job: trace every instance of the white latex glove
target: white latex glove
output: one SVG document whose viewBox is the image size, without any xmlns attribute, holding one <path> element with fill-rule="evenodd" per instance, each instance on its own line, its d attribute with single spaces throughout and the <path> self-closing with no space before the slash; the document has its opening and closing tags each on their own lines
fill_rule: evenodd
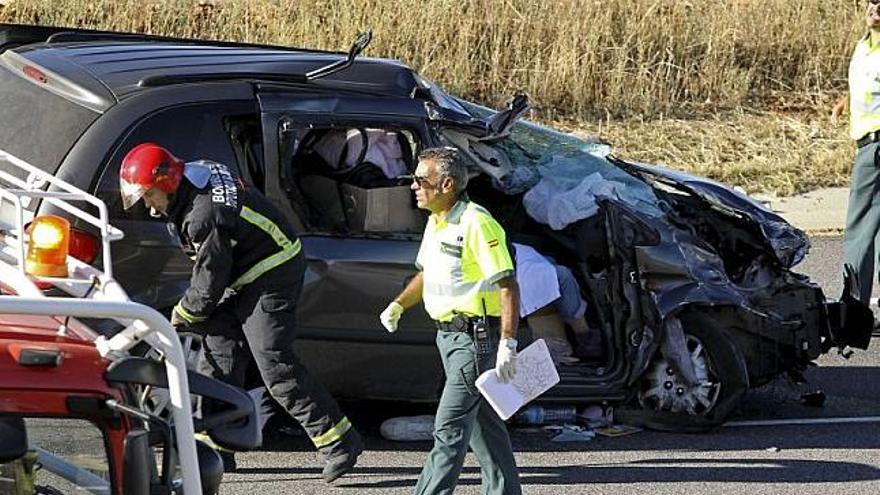
<svg viewBox="0 0 880 495">
<path fill-rule="evenodd" d="M 512 379 L 516 373 L 517 349 L 517 340 L 510 338 L 502 338 L 499 343 L 496 359 L 496 365 L 495 369 L 498 379 L 505 383 Z"/>
<path fill-rule="evenodd" d="M 398 327 L 398 322 L 404 310 L 403 306 L 395 301 L 392 301 L 380 315 L 379 318 L 383 326 L 390 332 L 395 332 Z"/>
</svg>

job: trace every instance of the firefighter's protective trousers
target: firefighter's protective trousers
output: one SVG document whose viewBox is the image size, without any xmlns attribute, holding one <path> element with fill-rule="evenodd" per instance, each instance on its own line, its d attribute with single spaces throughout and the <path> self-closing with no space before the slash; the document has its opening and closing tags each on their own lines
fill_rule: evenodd
<svg viewBox="0 0 880 495">
<path fill-rule="evenodd" d="M 200 371 L 227 383 L 243 386 L 250 353 L 271 396 L 293 417 L 301 424 L 318 450 L 327 458 L 338 456 L 360 440 L 347 417 L 343 415 L 334 399 L 303 365 L 293 349 L 296 335 L 296 304 L 301 292 L 306 258 L 300 255 L 292 260 L 276 268 L 249 284 L 235 291 L 229 291 L 205 324 L 205 357 L 200 364 Z"/>
</svg>

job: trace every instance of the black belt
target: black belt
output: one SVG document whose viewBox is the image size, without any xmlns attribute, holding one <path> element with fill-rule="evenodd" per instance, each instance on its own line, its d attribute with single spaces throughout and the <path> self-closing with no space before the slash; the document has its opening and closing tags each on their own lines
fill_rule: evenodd
<svg viewBox="0 0 880 495">
<path fill-rule="evenodd" d="M 450 322 L 444 322 L 436 321 L 434 322 L 437 329 L 441 331 L 452 332 L 471 332 L 473 323 L 483 317 L 469 317 L 462 315 L 456 315 Z M 488 317 L 489 328 L 497 328 L 500 323 L 500 318 L 496 317 Z"/>
<path fill-rule="evenodd" d="M 871 132 L 870 132 L 861 138 L 857 140 L 857 144 L 858 148 L 861 148 L 868 145 L 873 143 L 880 142 L 880 130 L 876 130 Z"/>
</svg>

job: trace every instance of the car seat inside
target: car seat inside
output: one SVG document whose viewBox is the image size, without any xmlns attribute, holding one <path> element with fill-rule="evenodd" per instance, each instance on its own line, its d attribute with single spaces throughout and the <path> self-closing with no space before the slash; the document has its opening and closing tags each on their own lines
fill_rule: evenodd
<svg viewBox="0 0 880 495">
<path fill-rule="evenodd" d="M 317 231 L 352 234 L 387 233 L 420 233 L 426 220 L 426 214 L 417 208 L 408 184 L 402 177 L 412 172 L 414 159 L 413 155 L 414 143 L 413 134 L 405 130 L 349 127 L 345 128 L 311 129 L 306 132 L 291 160 L 292 177 L 309 211 L 309 224 Z"/>
</svg>

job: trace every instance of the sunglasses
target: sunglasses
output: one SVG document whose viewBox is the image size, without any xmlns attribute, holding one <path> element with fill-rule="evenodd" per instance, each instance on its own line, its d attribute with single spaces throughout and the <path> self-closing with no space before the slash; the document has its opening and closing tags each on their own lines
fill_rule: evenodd
<svg viewBox="0 0 880 495">
<path fill-rule="evenodd" d="M 413 181 L 419 188 L 426 189 L 437 189 L 438 184 L 431 183 L 426 176 L 412 175 L 407 175 L 402 177 Z M 880 2 L 880 0 L 876 1 Z"/>
<path fill-rule="evenodd" d="M 880 5 L 880 0 L 867 0 L 867 4 L 874 5 Z"/>
</svg>

